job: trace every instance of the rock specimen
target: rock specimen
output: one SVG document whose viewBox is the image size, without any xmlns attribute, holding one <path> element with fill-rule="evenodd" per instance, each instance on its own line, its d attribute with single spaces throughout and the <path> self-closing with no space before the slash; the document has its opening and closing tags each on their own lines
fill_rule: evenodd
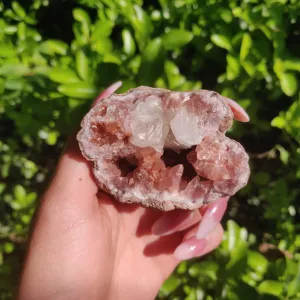
<svg viewBox="0 0 300 300">
<path fill-rule="evenodd" d="M 131 203 L 138 203 L 147 207 L 153 207 L 165 211 L 177 208 L 191 210 L 216 200 L 221 197 L 230 196 L 246 185 L 250 172 L 248 162 L 248 156 L 242 146 L 237 142 L 225 136 L 225 132 L 232 126 L 233 114 L 227 99 L 212 91 L 204 90 L 188 92 L 178 92 L 142 86 L 131 90 L 124 94 L 113 94 L 94 106 L 83 119 L 77 138 L 84 157 L 94 163 L 93 173 L 100 188 L 108 192 L 120 202 Z"/>
</svg>

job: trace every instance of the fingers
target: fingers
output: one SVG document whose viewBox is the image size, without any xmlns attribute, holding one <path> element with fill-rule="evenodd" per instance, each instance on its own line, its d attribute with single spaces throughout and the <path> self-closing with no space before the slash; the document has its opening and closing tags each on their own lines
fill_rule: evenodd
<svg viewBox="0 0 300 300">
<path fill-rule="evenodd" d="M 219 223 L 216 228 L 204 239 L 198 240 L 195 235 L 193 235 L 182 242 L 175 250 L 174 255 L 178 260 L 187 260 L 193 258 L 202 256 L 210 252 L 218 247 L 222 240 L 223 236 L 223 228 Z M 195 228 L 190 234 L 196 234 L 196 228 Z"/>
<path fill-rule="evenodd" d="M 230 107 L 234 115 L 234 118 L 239 121 L 242 122 L 247 122 L 250 120 L 249 116 L 243 108 L 238 104 L 234 101 L 226 97 L 222 96 L 222 98 Z"/>
<path fill-rule="evenodd" d="M 177 259 L 181 260 L 192 259 L 190 258 L 201 256 L 211 251 L 215 248 L 221 243 L 223 235 L 223 230 L 220 222 L 226 210 L 228 198 L 220 198 L 219 200 L 213 203 L 208 205 L 204 211 L 204 215 L 197 230 L 197 227 L 195 227 L 188 232 L 185 236 L 182 243 L 175 249 L 174 255 Z"/>
<path fill-rule="evenodd" d="M 220 222 L 227 208 L 228 197 L 224 198 L 221 198 L 217 201 L 211 204 L 204 206 L 198 210 L 192 211 L 182 211 L 182 210 L 167 212 L 154 223 L 152 227 L 152 233 L 156 235 L 162 236 L 171 234 L 185 230 L 193 226 L 194 224 L 194 227 L 186 233 L 182 243 L 178 246 L 174 253 L 175 257 L 181 260 L 189 259 L 198 256 L 203 255 L 218 246 L 222 239 L 223 231 Z M 199 226 L 195 225 L 200 221 Z"/>
<path fill-rule="evenodd" d="M 226 198 L 221 198 L 217 201 L 209 205 L 203 216 L 203 218 L 201 222 L 200 223 L 196 236 L 197 239 L 203 239 L 209 235 L 217 226 L 220 222 L 225 212 L 227 207 L 228 197 Z"/>
<path fill-rule="evenodd" d="M 197 235 L 197 239 L 202 239 L 211 233 L 221 220 L 224 214 L 227 207 L 228 197 L 224 198 L 221 198 L 217 201 L 211 204 L 202 207 L 198 210 L 191 211 L 187 210 L 176 210 L 164 213 L 160 218 L 156 220 L 152 226 L 151 232 L 155 235 L 162 236 L 173 234 L 173 233 L 185 230 L 196 224 L 201 220 L 198 230 Z"/>
<path fill-rule="evenodd" d="M 175 232 L 182 231 L 186 229 L 199 222 L 201 218 L 200 212 L 197 210 L 192 211 L 182 210 L 175 210 L 173 211 L 164 213 L 162 217 L 161 217 L 153 224 L 152 229 L 152 234 L 162 236 L 171 234 Z"/>
</svg>

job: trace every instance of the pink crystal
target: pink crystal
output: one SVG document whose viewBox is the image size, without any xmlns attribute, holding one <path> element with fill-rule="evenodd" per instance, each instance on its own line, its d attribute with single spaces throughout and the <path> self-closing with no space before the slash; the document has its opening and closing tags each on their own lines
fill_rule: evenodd
<svg viewBox="0 0 300 300">
<path fill-rule="evenodd" d="M 131 90 L 125 94 L 114 94 L 97 103 L 84 118 L 81 124 L 81 129 L 77 137 L 83 155 L 94 163 L 93 171 L 99 187 L 107 191 L 121 202 L 130 203 L 139 203 L 144 206 L 157 208 L 163 210 L 171 210 L 175 208 L 188 209 L 196 209 L 202 205 L 216 200 L 221 197 L 231 196 L 247 184 L 250 172 L 248 161 L 248 156 L 242 146 L 237 142 L 226 137 L 225 132 L 232 126 L 233 114 L 227 99 L 212 91 L 203 90 L 190 92 L 174 92 L 164 89 L 159 89 L 147 87 L 140 87 Z"/>
</svg>

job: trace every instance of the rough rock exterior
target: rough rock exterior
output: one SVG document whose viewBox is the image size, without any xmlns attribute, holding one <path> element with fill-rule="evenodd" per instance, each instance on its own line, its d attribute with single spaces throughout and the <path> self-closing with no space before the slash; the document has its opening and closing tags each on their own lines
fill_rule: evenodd
<svg viewBox="0 0 300 300">
<path fill-rule="evenodd" d="M 216 200 L 221 197 L 233 195 L 247 183 L 250 172 L 248 162 L 248 156 L 242 146 L 237 142 L 226 137 L 225 133 L 232 125 L 233 115 L 229 106 L 225 103 L 224 98 L 215 92 L 204 90 L 189 92 L 173 92 L 168 90 L 145 87 L 141 87 L 131 90 L 125 94 L 114 94 L 103 100 L 90 110 L 81 123 L 82 128 L 77 137 L 82 153 L 86 158 L 94 163 L 93 171 L 99 187 L 112 195 L 121 202 L 130 203 L 139 203 L 144 206 L 156 208 L 167 211 L 175 208 L 188 209 L 195 209 L 205 204 Z"/>
</svg>

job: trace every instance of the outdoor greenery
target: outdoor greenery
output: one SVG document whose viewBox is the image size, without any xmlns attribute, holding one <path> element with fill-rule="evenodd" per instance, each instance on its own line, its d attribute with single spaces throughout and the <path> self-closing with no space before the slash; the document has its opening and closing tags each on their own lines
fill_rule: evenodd
<svg viewBox="0 0 300 300">
<path fill-rule="evenodd" d="M 298 81 L 300 77 L 300 2 L 296 0 L 134 0 L 47 0 L 21 1 L 0 1 L 0 299 L 11 299 L 17 283 L 30 222 L 39 197 L 47 184 L 67 136 L 78 124 L 94 98 L 103 88 L 117 80 L 123 80 L 122 92 L 142 84 L 176 90 L 212 89 L 239 102 L 249 113 L 251 120 L 249 124 L 235 124 L 229 135 L 242 143 L 251 156 L 252 175 L 248 186 L 231 199 L 224 225 L 226 229 L 225 239 L 220 248 L 206 258 L 182 263 L 161 289 L 158 299 L 203 299 L 207 300 L 232 299 L 300 299 L 300 227 L 299 223 L 300 177 L 300 92 Z"/>
</svg>

